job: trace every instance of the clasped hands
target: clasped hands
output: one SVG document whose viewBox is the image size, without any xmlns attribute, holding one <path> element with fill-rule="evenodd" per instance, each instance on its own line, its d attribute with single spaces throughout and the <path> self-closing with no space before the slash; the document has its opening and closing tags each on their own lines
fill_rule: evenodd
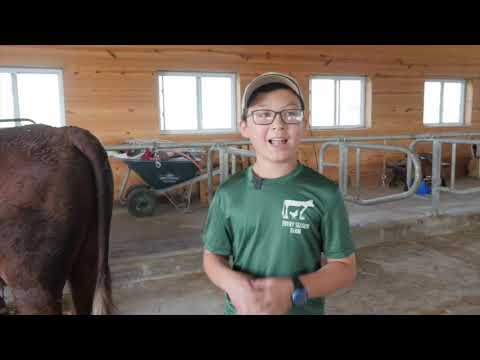
<svg viewBox="0 0 480 360">
<path fill-rule="evenodd" d="M 230 291 L 229 296 L 239 315 L 280 315 L 285 314 L 291 309 L 292 305 L 291 295 L 293 290 L 293 283 L 291 278 L 277 278 L 271 277 L 254 279 L 256 278 L 245 276 L 238 283 L 234 290 Z"/>
</svg>

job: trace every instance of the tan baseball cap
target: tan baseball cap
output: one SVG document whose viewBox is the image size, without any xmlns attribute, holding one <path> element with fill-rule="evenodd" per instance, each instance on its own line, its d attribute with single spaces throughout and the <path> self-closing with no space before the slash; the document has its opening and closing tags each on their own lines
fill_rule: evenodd
<svg viewBox="0 0 480 360">
<path fill-rule="evenodd" d="M 249 100 L 254 91 L 260 87 L 267 84 L 274 83 L 279 83 L 283 84 L 287 86 L 295 93 L 299 96 L 304 104 L 304 98 L 300 87 L 297 81 L 292 77 L 288 75 L 283 73 L 273 72 L 269 72 L 258 76 L 247 85 L 244 91 L 242 99 L 242 118 L 246 113 L 246 107 Z"/>
</svg>

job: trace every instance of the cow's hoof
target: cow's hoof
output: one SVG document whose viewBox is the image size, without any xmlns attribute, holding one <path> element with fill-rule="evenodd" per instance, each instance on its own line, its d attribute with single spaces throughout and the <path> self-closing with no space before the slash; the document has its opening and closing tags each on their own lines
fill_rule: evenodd
<svg viewBox="0 0 480 360">
<path fill-rule="evenodd" d="M 9 312 L 6 304 L 3 298 L 0 297 L 0 315 L 7 315 Z"/>
</svg>

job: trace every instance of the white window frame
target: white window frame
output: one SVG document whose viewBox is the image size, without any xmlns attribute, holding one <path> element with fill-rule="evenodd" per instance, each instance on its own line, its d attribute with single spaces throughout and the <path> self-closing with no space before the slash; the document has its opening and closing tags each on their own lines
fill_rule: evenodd
<svg viewBox="0 0 480 360">
<path fill-rule="evenodd" d="M 430 78 L 425 80 L 423 89 L 425 89 L 425 82 L 441 82 L 440 98 L 440 102 L 439 106 L 440 110 L 440 118 L 438 119 L 438 123 L 424 123 L 424 115 L 425 107 L 424 109 L 425 99 L 425 93 L 423 98 L 422 113 L 422 120 L 423 126 L 428 127 L 451 127 L 466 126 L 465 113 L 466 102 L 465 104 L 466 96 L 466 85 L 467 81 L 464 79 L 452 79 Z M 442 122 L 443 118 L 443 95 L 444 83 L 461 83 L 462 87 L 461 93 L 460 108 L 460 117 L 461 121 L 453 123 L 446 123 Z"/>
<path fill-rule="evenodd" d="M 157 95 L 159 112 L 160 128 L 160 132 L 164 134 L 229 134 L 237 132 L 237 116 L 238 112 L 237 107 L 237 73 L 206 72 L 184 71 L 158 71 L 156 76 L 158 96 Z M 163 76 L 192 76 L 196 78 L 197 113 L 197 129 L 185 130 L 166 130 L 165 127 L 164 99 L 162 82 Z M 202 99 L 201 78 L 204 77 L 227 77 L 231 79 L 231 106 L 232 112 L 230 128 L 226 129 L 203 129 L 202 118 Z"/>
<path fill-rule="evenodd" d="M 367 76 L 361 75 L 314 75 L 310 77 L 309 84 L 309 119 L 312 130 L 320 130 L 343 129 L 362 129 L 366 128 L 366 107 Z M 317 79 L 324 79 L 335 80 L 335 90 L 334 99 L 335 103 L 334 110 L 334 126 L 318 126 L 313 125 L 312 110 L 313 103 L 312 82 Z M 338 102 L 336 101 L 339 96 L 340 90 L 340 80 L 361 80 L 361 116 L 359 125 L 339 125 L 340 113 L 340 98 Z"/>
<path fill-rule="evenodd" d="M 0 67 L 0 72 L 6 73 L 10 73 L 12 80 L 12 90 L 14 106 L 14 118 L 20 118 L 20 111 L 18 91 L 17 84 L 17 74 L 54 74 L 58 75 L 59 81 L 60 122 L 60 126 L 66 126 L 65 117 L 64 89 L 63 80 L 63 69 L 45 68 L 33 68 L 11 67 Z M 15 126 L 20 126 L 22 122 L 15 122 Z M 34 119 L 30 119 L 37 123 L 41 123 Z"/>
</svg>

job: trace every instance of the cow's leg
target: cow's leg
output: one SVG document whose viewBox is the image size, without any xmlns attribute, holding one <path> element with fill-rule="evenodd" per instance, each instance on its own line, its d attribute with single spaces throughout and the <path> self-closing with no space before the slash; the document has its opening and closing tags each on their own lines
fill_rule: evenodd
<svg viewBox="0 0 480 360">
<path fill-rule="evenodd" d="M 14 300 L 16 307 L 17 314 L 22 315 L 62 315 L 62 291 L 58 290 L 54 291 L 45 289 L 41 287 L 34 287 L 28 289 L 16 288 L 12 289 Z"/>
<path fill-rule="evenodd" d="M 7 315 L 8 313 L 8 309 L 4 300 L 1 296 L 0 299 L 0 315 Z"/>
<path fill-rule="evenodd" d="M 25 246 L 25 251 L 26 255 L 18 255 L 15 262 L 12 261 L 6 272 L 6 281 L 9 285 L 13 298 L 17 314 L 48 315 L 53 314 L 58 315 L 62 315 L 63 295 L 63 290 L 66 280 L 66 268 L 68 268 L 69 256 L 70 249 L 63 245 L 65 242 L 58 244 L 59 241 L 52 236 L 48 237 L 49 233 L 44 233 L 39 230 L 36 234 L 28 233 L 29 237 L 23 236 L 23 239 L 28 237 L 32 244 L 42 246 L 39 250 L 28 252 L 28 246 L 32 245 L 19 242 L 20 246 Z M 49 224 L 48 231 L 57 232 L 59 231 Z M 46 238 L 49 241 L 41 241 Z"/>
<path fill-rule="evenodd" d="M 71 225 L 66 220 L 66 216 L 56 209 L 49 210 L 47 206 L 43 209 L 24 206 L 26 207 L 16 207 L 6 222 L 10 227 L 10 231 L 6 233 L 13 239 L 11 245 L 2 249 L 7 260 L 1 263 L 1 273 L 13 296 L 13 300 L 17 314 L 62 314 L 63 290 L 75 251 L 74 244 L 68 240 L 72 229 Z M 46 196 L 45 204 L 64 204 L 60 201 L 55 201 Z"/>
<path fill-rule="evenodd" d="M 8 314 L 8 310 L 5 302 L 3 298 L 4 294 L 4 288 L 5 284 L 4 284 L 2 279 L 0 277 L 0 315 L 6 315 Z"/>
<path fill-rule="evenodd" d="M 70 277 L 70 286 L 76 315 L 82 315 L 91 314 L 96 283 L 97 275 L 97 262 L 98 256 L 97 233 L 95 229 L 89 233 L 80 250 L 73 265 Z"/>
</svg>

